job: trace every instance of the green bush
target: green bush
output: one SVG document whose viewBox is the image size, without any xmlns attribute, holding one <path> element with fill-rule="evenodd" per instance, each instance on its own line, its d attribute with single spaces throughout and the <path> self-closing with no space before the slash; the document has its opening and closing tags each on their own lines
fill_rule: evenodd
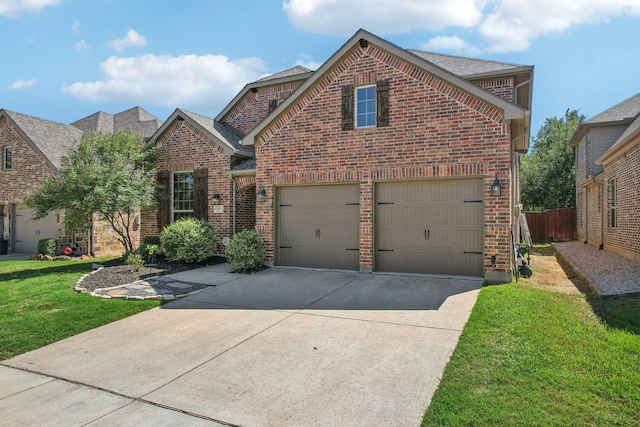
<svg viewBox="0 0 640 427">
<path fill-rule="evenodd" d="M 189 263 L 202 261 L 210 257 L 214 252 L 216 235 L 212 224 L 206 221 L 190 217 L 188 218 L 183 218 L 167 226 L 163 231 L 161 239 L 161 244 L 162 250 L 169 260 L 176 261 L 182 263 Z"/>
<path fill-rule="evenodd" d="M 141 257 L 146 260 L 149 260 L 162 253 L 161 250 L 161 241 L 160 237 L 156 236 L 145 236 L 142 240 L 139 250 Z"/>
<path fill-rule="evenodd" d="M 245 230 L 236 234 L 231 240 L 226 249 L 226 257 L 227 261 L 232 268 L 238 272 L 248 272 L 258 270 L 262 265 L 266 257 L 266 249 L 262 237 L 258 232 L 251 230 Z"/>
<path fill-rule="evenodd" d="M 38 241 L 38 247 L 37 245 L 38 253 L 40 254 L 53 256 L 56 255 L 58 243 L 56 239 L 52 238 L 45 238 L 47 239 L 42 239 Z"/>
<path fill-rule="evenodd" d="M 123 260 L 125 264 L 130 265 L 134 268 L 135 271 L 138 271 L 142 269 L 144 265 L 144 261 L 140 254 L 135 252 L 127 251 L 123 256 Z"/>
</svg>

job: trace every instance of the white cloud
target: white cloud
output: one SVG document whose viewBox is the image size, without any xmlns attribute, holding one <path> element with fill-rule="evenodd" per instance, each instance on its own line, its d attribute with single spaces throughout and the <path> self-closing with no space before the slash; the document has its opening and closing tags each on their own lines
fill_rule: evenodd
<svg viewBox="0 0 640 427">
<path fill-rule="evenodd" d="M 564 31 L 576 25 L 589 24 L 605 22 L 610 18 L 623 15 L 640 15 L 640 0 L 592 0 L 570 1 L 544 0 L 501 0 L 485 18 L 479 28 L 479 32 L 486 41 L 488 46 L 487 50 L 493 52 L 523 51 L 529 48 L 531 41 L 538 37 L 551 33 Z"/>
<path fill-rule="evenodd" d="M 134 30 L 130 29 L 127 33 L 125 37 L 120 39 L 114 39 L 107 44 L 118 52 L 122 51 L 128 47 L 133 46 L 147 46 L 147 41 L 144 37 Z"/>
<path fill-rule="evenodd" d="M 381 36 L 416 31 L 436 31 L 458 27 L 473 35 L 473 43 L 458 36 L 435 36 L 425 43 L 423 48 L 430 50 L 442 50 L 473 55 L 483 52 L 505 52 L 526 50 L 536 38 L 552 33 L 566 31 L 574 26 L 605 22 L 609 19 L 622 15 L 640 16 L 640 0 L 442 0 L 284 0 L 283 8 L 289 20 L 297 27 L 309 32 L 337 36 L 350 36 L 361 27 Z"/>
<path fill-rule="evenodd" d="M 13 17 L 17 16 L 21 12 L 25 11 L 30 12 L 36 12 L 48 6 L 55 6 L 59 4 L 61 0 L 0 0 L 0 16 Z"/>
<path fill-rule="evenodd" d="M 74 47 L 76 51 L 80 51 L 90 49 L 90 45 L 83 39 L 75 43 Z"/>
<path fill-rule="evenodd" d="M 80 22 L 77 20 L 73 22 L 72 29 L 72 30 L 74 34 L 80 33 L 79 32 L 80 26 Z"/>
<path fill-rule="evenodd" d="M 318 69 L 323 63 L 323 62 L 316 61 L 312 59 L 310 55 L 303 53 L 299 55 L 299 59 L 295 62 L 295 65 L 299 65 L 314 71 Z"/>
<path fill-rule="evenodd" d="M 14 82 L 10 85 L 9 84 L 8 89 L 15 90 L 20 90 L 32 87 L 33 86 L 37 83 L 37 79 L 33 79 L 29 80 L 18 80 Z"/>
<path fill-rule="evenodd" d="M 464 55 L 473 56 L 480 54 L 481 50 L 477 47 L 465 41 L 457 36 L 436 36 L 428 41 L 428 42 L 421 45 L 422 50 L 438 52 L 443 51 Z"/>
<path fill-rule="evenodd" d="M 101 64 L 101 69 L 106 76 L 103 80 L 92 82 L 77 82 L 63 87 L 62 91 L 80 99 L 136 104 L 153 104 L 163 106 L 202 109 L 222 108 L 248 82 L 254 81 L 261 77 L 266 69 L 264 62 L 257 58 L 245 58 L 233 61 L 224 56 L 208 55 L 203 56 L 189 55 L 178 56 L 156 55 L 151 54 L 135 57 L 111 57 Z"/>
<path fill-rule="evenodd" d="M 481 6 L 485 0 L 289 0 L 283 2 L 283 9 L 292 23 L 297 27 L 310 32 L 343 37 L 351 35 L 361 27 L 379 35 L 405 33 L 415 30 L 427 30 L 436 31 L 451 26 L 471 27 L 478 24 L 482 17 Z"/>
</svg>

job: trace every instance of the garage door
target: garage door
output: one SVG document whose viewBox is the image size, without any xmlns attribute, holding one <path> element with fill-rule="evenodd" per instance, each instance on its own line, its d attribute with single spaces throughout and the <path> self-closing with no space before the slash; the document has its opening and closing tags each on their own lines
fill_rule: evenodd
<svg viewBox="0 0 640 427">
<path fill-rule="evenodd" d="M 32 219 L 33 215 L 32 210 L 22 206 L 17 206 L 15 218 L 15 228 L 13 232 L 15 245 L 13 252 L 22 253 L 37 253 L 38 240 L 46 238 L 58 238 L 58 230 L 57 215 L 53 213 L 42 219 L 37 221 Z"/>
<path fill-rule="evenodd" d="M 276 261 L 277 265 L 319 268 L 359 270 L 359 185 L 349 185 L 308 186 L 298 187 L 280 187 L 277 191 L 277 248 Z"/>
<path fill-rule="evenodd" d="M 482 179 L 459 180 L 380 183 L 376 185 L 376 270 L 381 271 L 472 276 L 483 276 L 483 220 Z"/>
</svg>

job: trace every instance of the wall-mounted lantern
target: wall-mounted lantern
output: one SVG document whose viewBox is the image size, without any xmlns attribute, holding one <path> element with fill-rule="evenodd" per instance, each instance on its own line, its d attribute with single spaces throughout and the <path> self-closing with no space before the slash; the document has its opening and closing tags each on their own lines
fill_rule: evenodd
<svg viewBox="0 0 640 427">
<path fill-rule="evenodd" d="M 491 186 L 491 195 L 495 197 L 500 196 L 501 194 L 501 184 L 498 178 L 498 177 L 497 173 L 496 176 Z"/>
<path fill-rule="evenodd" d="M 491 258 L 491 265 L 494 266 L 497 264 L 497 255 L 492 255 Z"/>
<path fill-rule="evenodd" d="M 214 205 L 217 205 L 221 203 L 221 199 L 222 199 L 221 195 L 216 193 L 217 194 L 213 194 L 212 200 Z"/>
<path fill-rule="evenodd" d="M 260 187 L 260 189 L 256 194 L 256 201 L 259 203 L 264 203 L 266 200 L 266 190 L 264 187 Z"/>
</svg>

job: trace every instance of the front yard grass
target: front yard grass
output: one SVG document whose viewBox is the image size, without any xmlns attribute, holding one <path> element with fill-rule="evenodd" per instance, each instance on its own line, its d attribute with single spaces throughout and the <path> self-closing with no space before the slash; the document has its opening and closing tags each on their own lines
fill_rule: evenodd
<svg viewBox="0 0 640 427">
<path fill-rule="evenodd" d="M 601 299 L 591 294 L 571 295 L 555 292 L 522 281 L 518 284 L 484 287 L 423 420 L 424 426 L 640 426 L 640 323 L 640 297 L 634 296 L 612 299 Z"/>
<path fill-rule="evenodd" d="M 123 318 L 159 305 L 159 301 L 144 301 L 106 300 L 85 294 L 76 293 L 73 289 L 76 282 L 82 275 L 91 272 L 93 261 L 0 261 L 0 360 L 4 360 L 79 333 Z"/>
</svg>

